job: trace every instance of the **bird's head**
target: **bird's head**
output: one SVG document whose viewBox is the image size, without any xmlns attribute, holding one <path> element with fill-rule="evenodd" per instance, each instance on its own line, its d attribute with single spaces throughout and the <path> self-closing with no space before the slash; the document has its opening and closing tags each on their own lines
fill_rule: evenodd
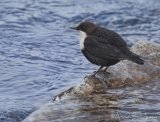
<svg viewBox="0 0 160 122">
<path fill-rule="evenodd" d="M 86 33 L 86 34 L 90 34 L 96 27 L 97 26 L 93 23 L 91 22 L 86 22 L 88 21 L 80 23 L 77 27 L 70 27 L 70 28 L 78 31 L 82 31 Z"/>
</svg>

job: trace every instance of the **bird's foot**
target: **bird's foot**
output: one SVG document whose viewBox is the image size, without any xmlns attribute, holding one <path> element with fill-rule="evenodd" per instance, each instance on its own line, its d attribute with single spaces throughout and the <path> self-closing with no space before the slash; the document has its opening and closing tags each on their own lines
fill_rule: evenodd
<svg viewBox="0 0 160 122">
<path fill-rule="evenodd" d="M 112 73 L 105 71 L 105 75 L 106 74 L 110 75 Z"/>
<path fill-rule="evenodd" d="M 103 66 L 101 66 L 98 70 L 93 72 L 91 75 L 87 76 L 84 77 L 86 78 L 90 77 L 95 78 L 97 73 L 101 71 L 104 71 L 102 70 Z"/>
<path fill-rule="evenodd" d="M 106 67 L 103 71 L 105 74 L 110 75 L 112 73 L 108 72 L 107 71 L 108 67 Z"/>
<path fill-rule="evenodd" d="M 95 71 L 89 76 L 93 78 L 96 77 L 97 71 Z"/>
<path fill-rule="evenodd" d="M 97 73 L 101 71 L 99 70 L 100 71 L 95 71 L 90 75 L 88 76 L 94 78 L 95 78 Z"/>
</svg>

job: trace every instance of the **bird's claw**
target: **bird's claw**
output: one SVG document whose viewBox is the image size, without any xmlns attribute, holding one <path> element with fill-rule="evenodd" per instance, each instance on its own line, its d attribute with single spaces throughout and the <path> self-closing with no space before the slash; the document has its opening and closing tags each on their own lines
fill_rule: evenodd
<svg viewBox="0 0 160 122">
<path fill-rule="evenodd" d="M 87 75 L 83 78 L 95 78 L 95 75 L 93 74 L 89 74 L 91 75 Z"/>
</svg>

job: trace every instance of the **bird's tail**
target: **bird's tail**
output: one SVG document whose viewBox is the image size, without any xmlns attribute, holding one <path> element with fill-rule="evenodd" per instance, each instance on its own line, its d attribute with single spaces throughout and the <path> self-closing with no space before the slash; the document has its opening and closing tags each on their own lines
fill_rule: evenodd
<svg viewBox="0 0 160 122">
<path fill-rule="evenodd" d="M 128 60 L 129 60 L 138 64 L 144 65 L 142 64 L 144 64 L 144 60 L 140 58 L 142 57 L 138 55 L 132 52 L 131 52 Z"/>
</svg>

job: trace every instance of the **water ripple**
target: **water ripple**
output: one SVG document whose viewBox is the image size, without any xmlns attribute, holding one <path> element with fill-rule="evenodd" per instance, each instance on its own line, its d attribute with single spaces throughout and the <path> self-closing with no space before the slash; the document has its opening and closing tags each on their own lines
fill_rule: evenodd
<svg viewBox="0 0 160 122">
<path fill-rule="evenodd" d="M 75 25 L 83 20 L 91 20 L 101 25 L 117 31 L 130 43 L 134 43 L 137 40 L 146 40 L 159 42 L 159 33 L 160 27 L 158 26 L 160 22 L 160 2 L 157 0 L 150 1 L 148 5 L 145 0 L 137 0 L 133 1 L 125 0 L 120 1 L 118 0 L 93 0 L 93 2 L 84 0 L 78 1 L 71 0 L 67 1 L 51 0 L 41 0 L 37 1 L 33 0 L 22 1 L 16 0 L 2 0 L 0 3 L 0 67 L 0 87 L 0 109 L 0 120 L 7 122 L 13 121 L 17 122 L 22 120 L 26 116 L 33 110 L 32 108 L 36 107 L 51 99 L 52 96 L 80 82 L 84 76 L 93 70 L 94 66 L 89 63 L 82 55 L 79 49 L 78 40 L 75 32 L 71 31 L 68 27 Z M 26 110 L 26 108 L 31 108 L 30 110 Z"/>
</svg>

